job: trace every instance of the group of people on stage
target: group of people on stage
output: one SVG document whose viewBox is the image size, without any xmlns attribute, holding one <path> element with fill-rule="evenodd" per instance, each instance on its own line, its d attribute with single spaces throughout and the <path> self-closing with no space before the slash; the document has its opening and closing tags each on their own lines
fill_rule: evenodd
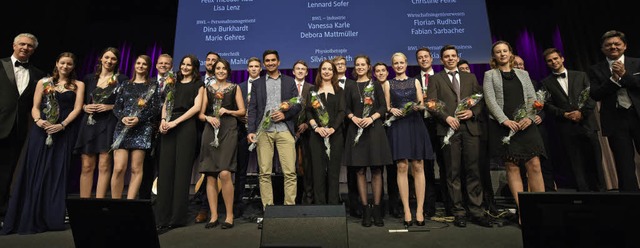
<svg viewBox="0 0 640 248">
<path fill-rule="evenodd" d="M 230 63 L 213 51 L 206 55 L 204 75 L 199 72 L 200 60 L 194 55 L 182 56 L 176 74 L 172 70 L 172 56 L 161 54 L 156 62 L 157 76 L 150 76 L 151 58 L 146 55 L 137 56 L 129 78 L 119 71 L 120 51 L 110 47 L 101 52 L 95 71 L 79 81 L 75 72 L 76 56 L 68 52 L 60 53 L 50 77 L 28 63 L 38 44 L 37 37 L 27 33 L 16 35 L 13 44 L 13 56 L 0 60 L 0 149 L 4 152 L 0 165 L 0 203 L 3 219 L 2 233 L 32 233 L 64 229 L 68 172 L 78 154 L 81 162 L 80 197 L 92 198 L 94 173 L 98 167 L 95 197 L 131 198 L 150 198 L 151 184 L 157 173 L 156 224 L 161 232 L 189 224 L 189 193 L 194 165 L 205 178 L 208 217 L 204 228 L 234 228 L 234 218 L 240 215 L 249 154 L 255 151 L 258 165 L 260 197 L 264 208 L 274 204 L 272 181 L 273 161 L 276 153 L 284 178 L 284 205 L 294 205 L 299 198 L 303 204 L 341 204 L 339 185 L 340 166 L 346 166 L 350 215 L 362 218 L 362 226 L 384 226 L 383 183 L 386 174 L 389 215 L 402 219 L 404 226 L 425 225 L 425 219 L 435 216 L 436 195 L 441 194 L 447 216 L 454 216 L 453 225 L 464 228 L 469 222 L 486 227 L 493 227 L 487 211 L 495 207 L 489 172 L 489 159 L 496 159 L 505 165 L 509 188 L 518 205 L 518 191 L 545 192 L 544 166 L 548 151 L 540 125 L 547 116 L 555 119 L 561 144 L 565 149 L 579 191 L 601 190 L 604 185 L 595 106 L 600 101 L 602 133 L 608 137 L 614 156 L 620 191 L 638 191 L 633 144 L 640 142 L 639 119 L 640 89 L 640 59 L 624 57 L 627 41 L 623 32 L 612 30 L 603 35 L 601 45 L 607 60 L 591 67 L 588 73 L 565 69 L 563 54 L 556 48 L 546 49 L 542 56 L 553 73 L 537 84 L 526 71 L 517 67 L 516 56 L 508 41 L 496 41 L 491 48 L 490 70 L 485 72 L 482 85 L 461 58 L 456 46 L 444 45 L 438 53 L 444 69 L 436 74 L 432 67 L 432 52 L 427 48 L 418 49 L 415 55 L 421 70 L 415 77 L 407 75 L 408 62 L 405 53 L 393 53 L 390 67 L 380 61 L 373 65 L 367 55 L 357 55 L 353 61 L 353 80 L 346 77 L 347 61 L 342 55 L 320 62 L 313 82 L 305 82 L 309 69 L 302 59 L 293 65 L 293 77 L 280 73 L 280 56 L 276 50 L 266 50 L 261 58 L 253 57 L 247 61 L 248 80 L 237 84 L 232 82 Z M 435 189 L 436 165 L 445 184 L 438 193 Z M 219 193 L 224 201 L 225 212 L 223 221 L 218 212 Z M 303 196 L 297 196 L 299 174 L 303 174 Z M 125 193 L 125 173 L 129 167 L 130 179 Z M 415 209 L 411 209 L 411 187 L 415 198 Z M 392 68 L 395 76 L 389 79 L 388 67 Z M 367 188 L 369 172 L 371 191 Z"/>
</svg>

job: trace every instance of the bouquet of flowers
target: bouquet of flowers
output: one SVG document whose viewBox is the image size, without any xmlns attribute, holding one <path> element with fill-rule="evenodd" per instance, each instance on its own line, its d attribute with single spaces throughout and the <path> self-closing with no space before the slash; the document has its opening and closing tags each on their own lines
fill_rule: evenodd
<svg viewBox="0 0 640 248">
<path fill-rule="evenodd" d="M 586 103 L 589 100 L 590 96 L 590 87 L 586 87 L 588 88 L 583 89 L 579 95 L 578 97 L 578 101 L 577 105 L 578 109 L 581 109 Z"/>
<path fill-rule="evenodd" d="M 259 125 L 258 129 L 256 133 L 256 138 L 264 131 L 270 128 L 271 124 L 271 118 L 270 116 L 272 111 L 270 110 L 266 110 Z M 285 112 L 289 110 L 291 106 L 295 104 L 299 104 L 300 100 L 300 98 L 298 97 L 294 97 L 286 101 L 281 102 L 278 108 L 273 110 L 274 111 L 281 111 Z M 252 151 L 257 146 L 257 142 L 252 142 L 247 150 Z"/>
<path fill-rule="evenodd" d="M 436 99 L 431 99 L 427 101 L 426 106 L 427 110 L 431 112 L 437 112 L 444 113 L 444 110 L 445 104 L 443 101 Z"/>
<path fill-rule="evenodd" d="M 518 109 L 517 108 L 514 114 L 514 121 L 518 122 L 525 118 L 527 118 L 530 112 L 531 112 L 531 108 L 532 104 L 523 103 Z M 508 135 L 502 138 L 502 143 L 505 144 L 509 144 L 511 138 L 517 131 L 510 130 Z"/>
<path fill-rule="evenodd" d="M 403 105 L 402 112 L 403 116 L 402 117 L 398 117 L 394 115 L 392 115 L 385 121 L 383 125 L 388 127 L 392 125 L 392 122 L 398 119 L 403 117 L 412 112 L 414 107 L 418 105 L 420 103 L 414 102 L 408 102 Z"/>
<path fill-rule="evenodd" d="M 235 85 L 231 85 L 223 90 L 224 91 L 217 91 L 214 93 L 214 97 L 212 105 L 213 111 L 213 116 L 219 119 L 220 119 L 220 114 L 219 112 L 221 108 L 222 101 L 225 95 L 236 87 Z M 209 144 L 212 146 L 216 148 L 219 146 L 219 137 L 218 139 L 219 128 L 214 127 L 214 140 Z"/>
<path fill-rule="evenodd" d="M 483 94 L 481 93 L 478 93 L 471 95 L 461 100 L 457 106 L 455 111 L 454 114 L 454 118 L 458 118 L 456 114 L 461 111 L 464 111 L 469 109 L 474 106 L 483 98 Z M 443 147 L 446 145 L 450 144 L 450 139 L 456 131 L 454 129 L 450 127 L 447 133 L 443 139 Z"/>
<path fill-rule="evenodd" d="M 541 89 L 537 91 L 536 92 L 536 99 L 533 100 L 532 106 L 532 110 L 536 112 L 533 114 L 538 114 L 544 107 L 544 105 L 548 96 L 548 92 L 542 89 Z"/>
<path fill-rule="evenodd" d="M 166 79 L 165 78 L 164 91 L 166 92 L 165 103 L 165 117 L 169 120 L 170 120 L 172 112 L 174 106 L 174 102 L 175 86 L 176 79 L 174 74 L 172 71 L 168 71 Z"/>
<path fill-rule="evenodd" d="M 319 94 L 315 91 L 311 91 L 311 105 L 315 110 L 318 116 L 318 120 L 321 127 L 325 127 L 328 126 L 329 120 L 329 116 L 322 101 L 318 95 Z M 326 153 L 329 158 L 330 156 L 331 148 L 330 141 L 330 137 L 324 137 L 324 144 L 326 148 Z"/>
<path fill-rule="evenodd" d="M 371 111 L 373 107 L 373 103 L 375 99 L 374 94 L 374 89 L 373 82 L 369 81 L 368 85 L 364 88 L 364 92 L 361 100 L 364 105 L 362 117 L 363 118 L 369 117 Z M 360 138 L 363 132 L 364 131 L 362 127 L 358 127 L 357 133 L 354 140 L 354 146 L 358 144 Z"/>
<path fill-rule="evenodd" d="M 115 73 L 117 74 L 114 74 L 108 79 L 107 84 L 107 88 L 103 89 L 96 88 L 92 94 L 92 96 L 91 94 L 93 104 L 101 104 L 111 96 L 117 89 L 116 85 L 118 84 L 117 78 L 119 74 Z M 95 119 L 93 117 L 93 112 L 88 115 L 87 121 L 87 125 L 95 125 L 96 123 Z"/>
<path fill-rule="evenodd" d="M 45 108 L 44 106 L 43 112 L 45 115 L 46 119 L 50 124 L 54 124 L 58 121 L 59 115 L 59 105 L 55 96 L 56 91 L 53 83 L 52 78 L 48 78 L 43 84 L 44 102 Z M 51 146 L 53 143 L 53 138 L 51 134 L 48 134 L 45 143 L 47 146 Z"/>
<path fill-rule="evenodd" d="M 132 117 L 138 117 L 142 111 L 147 105 L 147 103 L 151 97 L 152 97 L 156 90 L 156 85 L 152 85 L 145 94 L 141 97 L 139 97 L 136 103 L 136 107 L 134 111 L 128 116 Z M 120 147 L 120 145 L 127 133 L 130 128 L 129 126 L 124 126 L 122 130 L 111 145 L 111 150 L 114 150 Z"/>
</svg>

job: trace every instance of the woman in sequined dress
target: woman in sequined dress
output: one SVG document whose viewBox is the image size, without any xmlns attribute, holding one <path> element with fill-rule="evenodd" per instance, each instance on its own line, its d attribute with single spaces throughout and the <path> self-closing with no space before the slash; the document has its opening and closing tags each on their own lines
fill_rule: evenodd
<svg viewBox="0 0 640 248">
<path fill-rule="evenodd" d="M 127 199 L 135 199 L 137 195 L 140 185 L 142 179 L 145 151 L 151 148 L 151 139 L 154 131 L 153 118 L 159 111 L 159 106 L 161 105 L 160 94 L 158 90 L 157 83 L 149 78 L 149 74 L 151 62 L 150 56 L 144 55 L 140 55 L 136 60 L 134 67 L 134 76 L 133 80 L 124 82 L 122 86 L 118 91 L 113 111 L 118 121 L 113 137 L 114 143 L 111 148 L 114 150 L 114 165 L 113 174 L 111 178 L 111 188 L 112 198 L 117 199 L 121 198 L 124 185 L 124 177 L 130 157 L 131 167 L 131 175 L 127 195 Z"/>
</svg>

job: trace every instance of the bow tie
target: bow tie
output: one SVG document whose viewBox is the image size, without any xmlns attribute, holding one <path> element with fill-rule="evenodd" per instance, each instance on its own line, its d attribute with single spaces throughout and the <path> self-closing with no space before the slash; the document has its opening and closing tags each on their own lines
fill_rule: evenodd
<svg viewBox="0 0 640 248">
<path fill-rule="evenodd" d="M 29 63 L 28 62 L 24 62 L 24 63 L 17 60 L 16 60 L 14 64 L 15 67 L 19 67 L 21 66 L 26 69 L 28 69 L 29 65 Z"/>
<path fill-rule="evenodd" d="M 556 78 L 561 77 L 562 78 L 566 78 L 566 73 L 562 72 L 564 73 L 555 74 L 554 72 L 554 74 Z"/>
</svg>

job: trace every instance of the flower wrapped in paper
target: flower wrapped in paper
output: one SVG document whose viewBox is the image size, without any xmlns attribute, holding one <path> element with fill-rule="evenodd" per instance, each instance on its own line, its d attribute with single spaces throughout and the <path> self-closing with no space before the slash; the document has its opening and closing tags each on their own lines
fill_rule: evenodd
<svg viewBox="0 0 640 248">
<path fill-rule="evenodd" d="M 116 92 L 118 87 L 117 86 L 118 82 L 117 79 L 119 75 L 118 73 L 114 74 L 108 79 L 107 83 L 107 87 L 103 89 L 97 87 L 91 95 L 93 104 L 102 104 L 112 95 Z M 93 117 L 93 112 L 88 115 L 87 121 L 87 125 L 95 125 L 96 123 L 95 119 Z"/>
<path fill-rule="evenodd" d="M 366 118 L 369 117 L 373 108 L 373 104 L 375 99 L 374 94 L 374 88 L 373 83 L 374 82 L 370 81 L 364 89 L 363 95 L 361 100 L 364 106 L 363 111 L 362 118 Z M 362 127 L 359 127 L 357 131 L 356 135 L 354 139 L 354 146 L 358 144 L 360 138 L 364 130 Z"/>
<path fill-rule="evenodd" d="M 548 93 L 548 92 L 542 89 L 536 91 L 536 99 L 533 99 L 532 107 L 532 111 L 536 111 L 535 112 L 534 114 L 538 114 L 544 107 L 544 105 L 549 94 Z"/>
<path fill-rule="evenodd" d="M 43 82 L 44 105 L 43 112 L 45 115 L 46 121 L 51 124 L 55 124 L 58 120 L 59 116 L 59 106 L 58 102 L 56 98 L 56 92 L 52 78 L 48 78 Z M 53 138 L 51 134 L 48 134 L 45 143 L 47 146 L 51 146 L 53 143 Z"/>
<path fill-rule="evenodd" d="M 174 106 L 175 96 L 175 86 L 176 80 L 175 75 L 172 71 L 168 71 L 164 86 L 165 98 L 165 117 L 169 120 L 170 120 L 172 112 Z"/>
<path fill-rule="evenodd" d="M 232 85 L 228 87 L 221 91 L 215 91 L 214 96 L 214 98 L 212 102 L 213 116 L 216 118 L 220 119 L 220 115 L 219 111 L 220 111 L 224 95 L 230 92 L 234 89 L 235 89 L 236 85 Z M 219 136 L 218 138 L 219 131 L 219 127 L 214 127 L 214 140 L 209 144 L 212 146 L 216 148 L 219 146 Z M 212 90 L 212 86 L 209 86 L 209 89 Z"/>
<path fill-rule="evenodd" d="M 519 122 L 525 118 L 528 118 L 532 108 L 534 100 L 530 98 L 530 101 L 519 106 L 519 107 L 513 114 L 514 118 L 513 118 L 515 122 Z M 505 144 L 510 144 L 510 140 L 512 137 L 517 131 L 510 130 L 508 135 L 502 138 L 502 143 Z"/>
<path fill-rule="evenodd" d="M 587 87 L 581 91 L 578 97 L 577 103 L 577 107 L 579 110 L 583 108 L 588 100 L 590 99 L 590 87 Z"/>
<path fill-rule="evenodd" d="M 315 91 L 311 91 L 311 98 L 310 100 L 312 108 L 316 111 L 318 118 L 319 123 L 318 124 L 322 127 L 327 127 L 329 123 L 329 117 L 328 113 L 317 92 Z M 326 151 L 327 157 L 330 157 L 331 149 L 330 141 L 330 137 L 324 137 L 324 144 L 326 148 L 325 153 Z"/>
<path fill-rule="evenodd" d="M 473 107 L 483 98 L 483 94 L 481 93 L 477 93 L 469 96 L 463 99 L 459 102 L 457 106 L 454 114 L 454 118 L 458 119 L 457 114 L 457 113 L 468 110 Z M 446 135 L 444 136 L 443 141 L 443 147 L 450 144 L 450 139 L 455 133 L 457 131 L 450 127 Z"/>
<path fill-rule="evenodd" d="M 261 133 L 270 128 L 272 123 L 271 120 L 271 116 L 270 116 L 273 111 L 280 111 L 285 112 L 289 110 L 292 105 L 301 103 L 300 102 L 300 98 L 298 97 L 294 97 L 286 101 L 281 102 L 278 107 L 277 109 L 271 110 L 266 110 L 262 118 L 255 136 L 256 138 L 257 139 Z M 252 142 L 249 146 L 248 150 L 253 151 L 257 145 L 257 143 L 256 142 Z"/>
<path fill-rule="evenodd" d="M 404 104 L 402 108 L 402 116 L 398 116 L 392 115 L 385 121 L 383 125 L 388 127 L 392 125 L 392 122 L 405 116 L 412 112 L 415 106 L 418 106 L 419 103 L 415 102 L 408 102 Z"/>
</svg>

